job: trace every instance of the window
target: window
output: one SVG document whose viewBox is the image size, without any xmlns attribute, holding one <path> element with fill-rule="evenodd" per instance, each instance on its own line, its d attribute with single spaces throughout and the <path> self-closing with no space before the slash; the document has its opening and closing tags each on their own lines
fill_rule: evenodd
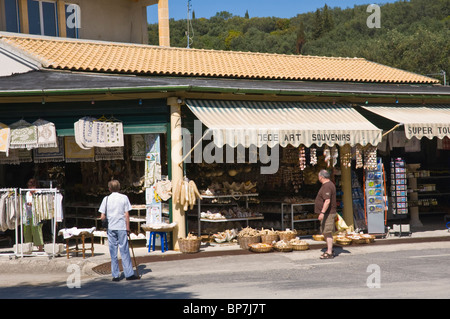
<svg viewBox="0 0 450 319">
<path fill-rule="evenodd" d="M 29 33 L 32 34 L 52 36 L 57 36 L 58 33 L 57 24 L 56 3 L 54 2 L 28 0 L 28 11 Z"/>
<path fill-rule="evenodd" d="M 58 19 L 64 19 L 66 30 L 66 36 L 70 38 L 78 38 L 81 19 L 80 18 L 80 7 L 75 4 L 65 3 L 65 17 L 58 17 L 57 12 L 57 5 L 55 1 L 39 0 L 27 0 L 29 32 L 31 34 L 51 36 L 56 36 L 60 35 Z M 11 32 L 20 32 L 20 18 L 18 0 L 4 0 L 5 5 L 6 31 Z"/>
<path fill-rule="evenodd" d="M 17 0 L 4 0 L 5 6 L 6 27 L 6 31 L 11 32 L 19 32 L 20 28 L 19 23 L 20 19 L 19 18 L 19 12 Z"/>
</svg>

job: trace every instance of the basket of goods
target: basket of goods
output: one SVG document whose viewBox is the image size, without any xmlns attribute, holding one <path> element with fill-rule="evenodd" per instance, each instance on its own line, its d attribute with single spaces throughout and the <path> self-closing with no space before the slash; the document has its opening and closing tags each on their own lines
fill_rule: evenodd
<svg viewBox="0 0 450 319">
<path fill-rule="evenodd" d="M 290 239 L 289 244 L 292 246 L 293 250 L 298 251 L 308 250 L 309 249 L 309 245 L 306 241 L 296 238 L 291 240 Z"/>
<path fill-rule="evenodd" d="M 282 231 L 278 232 L 280 240 L 287 242 L 293 239 L 297 236 L 297 232 L 294 228 L 294 230 L 291 230 L 287 229 L 286 231 Z"/>
<path fill-rule="evenodd" d="M 248 245 L 251 252 L 263 253 L 270 252 L 273 250 L 273 246 L 269 244 L 263 243 L 254 243 Z"/>
<path fill-rule="evenodd" d="M 219 232 L 212 235 L 213 238 L 215 242 L 220 243 L 229 242 L 233 240 L 236 236 L 236 230 L 234 229 L 228 229 L 223 232 Z"/>
<path fill-rule="evenodd" d="M 273 245 L 274 249 L 280 252 L 291 252 L 293 249 L 293 247 L 287 242 L 283 240 L 280 240 Z"/>
<path fill-rule="evenodd" d="M 325 241 L 325 239 L 323 235 L 317 234 L 312 236 L 315 241 Z"/>
<path fill-rule="evenodd" d="M 374 235 L 366 234 L 362 234 L 361 236 L 365 241 L 365 242 L 369 244 L 369 243 L 373 243 L 375 241 L 375 237 Z"/>
<path fill-rule="evenodd" d="M 342 245 L 350 245 L 352 243 L 352 239 L 342 236 L 338 236 L 336 240 L 336 243 Z"/>
<path fill-rule="evenodd" d="M 353 244 L 365 244 L 366 242 L 366 240 L 362 237 L 359 235 L 353 235 L 349 236 L 346 236 L 351 239 Z"/>
<path fill-rule="evenodd" d="M 198 237 L 189 233 L 187 237 L 185 238 L 179 238 L 178 242 L 179 244 L 180 251 L 183 253 L 196 253 L 200 251 L 201 238 Z"/>
<path fill-rule="evenodd" d="M 238 242 L 240 246 L 240 248 L 249 250 L 249 244 L 258 243 L 261 241 L 261 236 L 260 236 L 258 231 L 257 230 L 250 227 L 247 227 L 243 229 L 238 233 Z"/>
<path fill-rule="evenodd" d="M 279 236 L 277 231 L 274 231 L 272 228 L 271 230 L 267 229 L 262 229 L 259 232 L 261 236 L 261 242 L 263 243 L 272 244 L 275 240 L 275 242 L 279 240 Z"/>
</svg>

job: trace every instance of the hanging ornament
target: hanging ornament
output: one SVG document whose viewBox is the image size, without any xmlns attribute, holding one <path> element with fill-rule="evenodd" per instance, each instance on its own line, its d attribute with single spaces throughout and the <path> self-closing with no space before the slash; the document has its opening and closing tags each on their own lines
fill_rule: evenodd
<svg viewBox="0 0 450 319">
<path fill-rule="evenodd" d="M 306 168 L 306 161 L 305 148 L 304 146 L 300 146 L 299 151 L 299 166 L 302 171 Z"/>
<path fill-rule="evenodd" d="M 364 151 L 364 168 L 368 170 L 376 170 L 377 168 L 377 148 L 373 146 L 370 145 L 366 147 Z"/>
<path fill-rule="evenodd" d="M 335 167 L 338 161 L 337 158 L 338 160 L 338 150 L 334 145 L 331 150 L 331 154 L 332 166 Z"/>
<path fill-rule="evenodd" d="M 310 164 L 314 166 L 317 164 L 317 155 L 316 150 L 317 152 L 316 148 L 311 148 L 310 151 Z"/>
<path fill-rule="evenodd" d="M 351 152 L 346 153 L 342 154 L 341 155 L 341 164 L 342 166 L 350 168 L 351 166 L 352 156 Z"/>
<path fill-rule="evenodd" d="M 362 149 L 361 145 L 356 145 L 355 148 L 356 165 L 356 169 L 364 167 L 363 166 Z"/>
<path fill-rule="evenodd" d="M 329 150 L 328 146 L 324 146 L 324 149 L 323 154 L 325 158 L 324 159 L 325 163 L 326 161 L 327 167 L 330 167 L 330 159 L 331 161 L 330 148 Z"/>
</svg>

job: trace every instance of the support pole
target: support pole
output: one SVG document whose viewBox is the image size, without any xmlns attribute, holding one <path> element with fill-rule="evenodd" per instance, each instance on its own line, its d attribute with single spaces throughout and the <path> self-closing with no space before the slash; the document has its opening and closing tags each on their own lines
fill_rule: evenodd
<svg viewBox="0 0 450 319">
<path fill-rule="evenodd" d="M 354 228 L 353 208 L 352 191 L 352 187 L 351 168 L 343 164 L 341 160 L 341 185 L 343 194 L 342 198 L 343 202 L 343 218 L 348 227 Z M 340 152 L 341 158 L 347 156 L 351 157 L 351 146 L 347 144 L 340 147 Z"/>
<path fill-rule="evenodd" d="M 179 181 L 183 181 L 183 169 L 182 165 L 178 165 L 182 162 L 182 138 L 181 115 L 181 108 L 177 97 L 169 97 L 166 103 L 170 106 L 171 144 L 171 159 L 170 163 L 171 167 L 171 175 L 172 185 L 177 185 Z M 179 250 L 178 239 L 186 237 L 185 214 L 183 207 L 178 203 L 174 203 L 172 200 L 172 218 L 173 222 L 177 222 L 177 226 L 173 232 L 174 250 Z"/>
</svg>

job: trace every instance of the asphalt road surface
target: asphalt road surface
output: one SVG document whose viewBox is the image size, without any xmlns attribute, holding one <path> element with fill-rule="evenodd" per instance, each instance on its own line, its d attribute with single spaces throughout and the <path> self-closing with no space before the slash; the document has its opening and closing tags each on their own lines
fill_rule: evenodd
<svg viewBox="0 0 450 319">
<path fill-rule="evenodd" d="M 150 264 L 141 264 L 138 269 L 142 275 L 141 280 L 112 282 L 110 275 L 80 276 L 76 268 L 64 272 L 45 274 L 32 274 L 0 273 L 0 299 L 76 299 L 80 298 L 99 299 L 180 299 L 190 307 L 188 300 L 197 299 L 218 299 L 236 302 L 246 299 L 363 299 L 381 299 L 450 298 L 450 242 L 431 243 L 394 245 L 375 247 L 370 246 L 341 248 L 336 249 L 337 256 L 331 260 L 322 260 L 318 258 L 321 252 L 316 250 L 302 252 L 254 254 L 246 255 L 213 257 L 174 261 L 157 262 Z"/>
</svg>

